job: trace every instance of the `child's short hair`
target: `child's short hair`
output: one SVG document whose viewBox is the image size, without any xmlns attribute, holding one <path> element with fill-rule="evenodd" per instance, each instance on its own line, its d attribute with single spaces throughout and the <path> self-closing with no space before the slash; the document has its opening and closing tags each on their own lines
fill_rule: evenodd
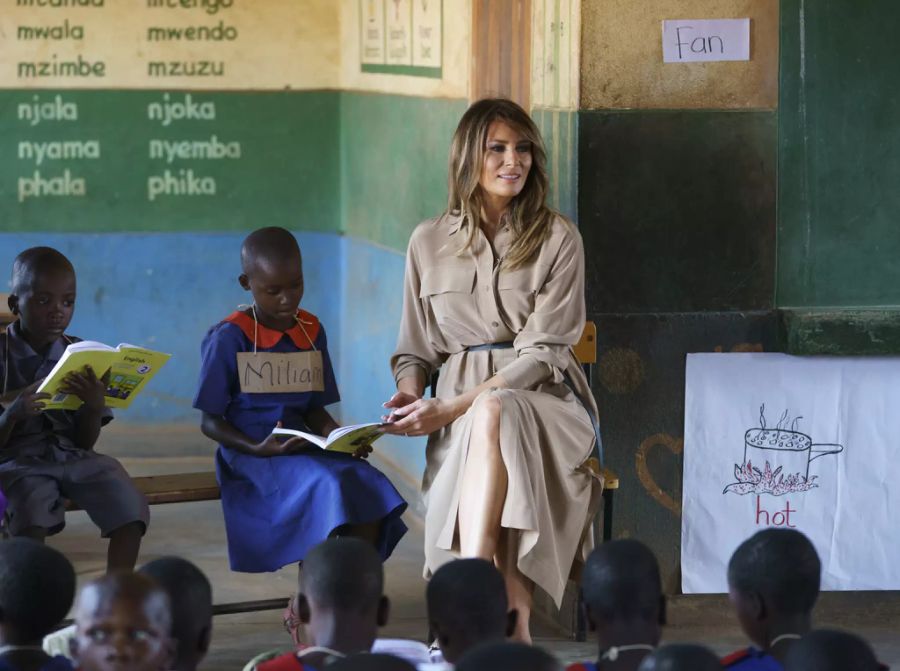
<svg viewBox="0 0 900 671">
<path fill-rule="evenodd" d="M 212 589 L 209 581 L 202 571 L 188 560 L 178 557 L 170 556 L 153 560 L 140 568 L 139 573 L 149 576 L 168 593 L 172 614 L 172 624 L 171 635 L 175 639 L 177 647 L 176 661 L 188 659 L 196 653 L 201 638 L 208 634 L 212 618 Z"/>
<path fill-rule="evenodd" d="M 482 559 L 459 559 L 445 564 L 436 571 L 427 585 L 426 597 L 429 620 L 452 633 L 482 640 L 505 639 L 508 620 L 508 603 L 505 582 L 502 576 L 492 563 Z"/>
<path fill-rule="evenodd" d="M 11 282 L 11 290 L 12 294 L 18 294 L 25 290 L 32 285 L 37 274 L 51 270 L 67 270 L 74 273 L 74 268 L 68 258 L 56 249 L 44 246 L 39 246 L 26 249 L 17 255 L 13 263 Z"/>
<path fill-rule="evenodd" d="M 336 661 L 328 666 L 329 671 L 415 671 L 416 667 L 409 662 L 393 655 L 376 653 L 360 653 Z"/>
<path fill-rule="evenodd" d="M 72 605 L 75 593 L 76 577 L 73 566 L 63 554 L 34 540 L 23 538 L 13 538 L 0 542 L 0 622 L 14 632 L 21 643 L 39 641 L 54 629 L 66 615 Z"/>
<path fill-rule="evenodd" d="M 728 585 L 740 593 L 758 593 L 764 596 L 772 608 L 782 614 L 805 614 L 811 611 L 819 594 L 821 575 L 821 564 L 815 548 L 806 536 L 800 532 L 792 529 L 769 528 L 758 532 L 741 544 L 732 555 L 728 567 Z"/>
<path fill-rule="evenodd" d="M 720 671 L 722 667 L 719 659 L 714 653 L 704 646 L 693 644 L 671 644 L 660 647 L 641 661 L 638 671 Z"/>
<path fill-rule="evenodd" d="M 244 239 L 241 248 L 241 260 L 242 272 L 249 275 L 260 257 L 269 261 L 276 260 L 291 260 L 301 255 L 297 240 L 291 232 L 281 227 L 266 227 L 255 230 Z"/>
<path fill-rule="evenodd" d="M 823 629 L 811 632 L 792 645 L 786 657 L 784 667 L 786 671 L 876 671 L 880 667 L 872 649 L 862 638 L 847 632 Z"/>
<path fill-rule="evenodd" d="M 371 544 L 354 537 L 330 538 L 313 548 L 304 559 L 301 575 L 301 590 L 307 597 L 321 607 L 347 611 L 369 612 L 376 610 L 383 595 L 383 568 L 380 556 Z"/>
<path fill-rule="evenodd" d="M 581 587 L 584 600 L 595 620 L 606 620 L 625 619 L 659 623 L 662 617 L 662 587 L 658 563 L 652 551 L 641 542 L 631 539 L 623 539 L 605 543 L 595 548 L 588 557 L 583 573 Z"/>
<path fill-rule="evenodd" d="M 466 653 L 456 666 L 456 671 L 496 671 L 502 669 L 514 669 L 518 671 L 562 671 L 562 666 L 559 661 L 543 649 L 518 642 L 501 642 L 481 645 Z"/>
</svg>

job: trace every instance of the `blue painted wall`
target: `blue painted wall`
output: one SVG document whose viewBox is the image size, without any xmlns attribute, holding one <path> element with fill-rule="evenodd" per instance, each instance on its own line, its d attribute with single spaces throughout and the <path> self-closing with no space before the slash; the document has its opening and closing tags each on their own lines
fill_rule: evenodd
<svg viewBox="0 0 900 671">
<path fill-rule="evenodd" d="M 9 273 L 15 256 L 25 248 L 40 245 L 52 246 L 67 255 L 76 268 L 79 292 L 70 332 L 81 337 L 111 344 L 127 342 L 171 353 L 174 357 L 128 410 L 118 413 L 119 421 L 139 423 L 158 422 L 197 421 L 197 416 L 191 405 L 199 369 L 199 345 L 208 328 L 234 310 L 238 304 L 252 300 L 238 285 L 240 245 L 245 233 L 67 234 L 46 233 L 30 234 L 0 234 L 0 272 Z M 327 329 L 330 350 L 341 352 L 341 237 L 331 233 L 295 232 L 303 251 L 307 291 L 302 307 L 318 315 Z M 8 292 L 8 278 L 0 286 Z"/>
</svg>

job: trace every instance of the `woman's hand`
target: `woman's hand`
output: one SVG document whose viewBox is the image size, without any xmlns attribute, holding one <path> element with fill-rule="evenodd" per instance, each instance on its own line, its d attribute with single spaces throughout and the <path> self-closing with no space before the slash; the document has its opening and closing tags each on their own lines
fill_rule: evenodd
<svg viewBox="0 0 900 671">
<path fill-rule="evenodd" d="M 436 431 L 451 423 L 462 413 L 458 412 L 456 404 L 451 400 L 413 398 L 411 402 L 396 409 L 391 413 L 389 423 L 381 429 L 386 433 L 398 435 L 417 436 L 427 435 Z M 392 402 L 399 397 L 405 397 L 397 400 L 409 400 L 410 395 L 399 393 L 392 398 Z"/>
<path fill-rule="evenodd" d="M 390 415 L 383 415 L 381 419 L 386 423 L 394 422 L 398 417 L 395 416 L 395 410 L 409 406 L 421 397 L 404 391 L 397 391 L 387 402 L 383 403 L 383 407 L 391 410 Z"/>
</svg>

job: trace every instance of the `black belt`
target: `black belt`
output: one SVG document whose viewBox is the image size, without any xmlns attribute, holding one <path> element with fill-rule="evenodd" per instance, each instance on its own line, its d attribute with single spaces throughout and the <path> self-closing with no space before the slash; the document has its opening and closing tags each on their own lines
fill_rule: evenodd
<svg viewBox="0 0 900 671">
<path fill-rule="evenodd" d="M 573 394 L 586 411 L 591 421 L 594 432 L 596 443 L 598 459 L 602 467 L 603 464 L 603 455 L 602 442 L 598 418 L 593 415 L 589 405 L 577 390 L 568 372 L 564 370 L 563 373 L 564 382 L 569 388 Z M 514 341 L 503 341 L 499 342 L 481 344 L 466 347 L 465 350 L 471 352 L 510 349 L 514 347 Z"/>
</svg>

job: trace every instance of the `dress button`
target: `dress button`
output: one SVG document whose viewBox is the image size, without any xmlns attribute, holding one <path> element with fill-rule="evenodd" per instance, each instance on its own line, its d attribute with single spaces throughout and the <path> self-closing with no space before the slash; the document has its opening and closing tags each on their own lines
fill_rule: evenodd
<svg viewBox="0 0 900 671">
<path fill-rule="evenodd" d="M 497 322 L 495 321 L 491 323 L 494 328 L 497 328 L 501 325 Z"/>
</svg>

